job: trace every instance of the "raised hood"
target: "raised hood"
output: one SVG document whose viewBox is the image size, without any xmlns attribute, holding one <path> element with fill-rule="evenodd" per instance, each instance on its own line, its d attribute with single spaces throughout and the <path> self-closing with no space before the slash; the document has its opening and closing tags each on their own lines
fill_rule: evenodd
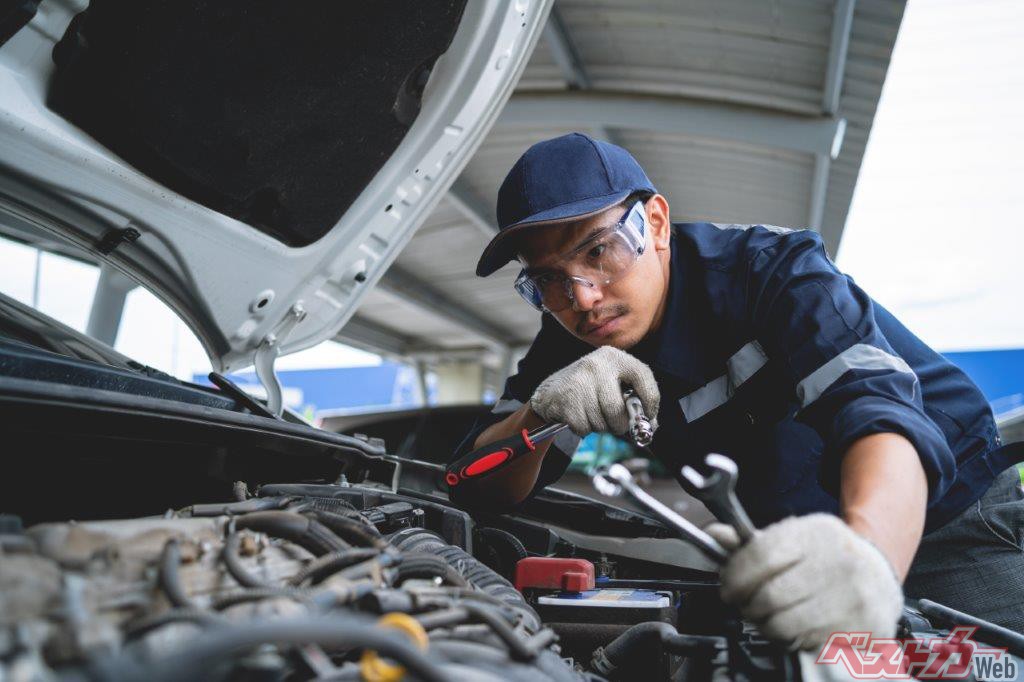
<svg viewBox="0 0 1024 682">
<path fill-rule="evenodd" d="M 551 0 L 467 0 L 275 3 L 124 0 L 81 2 L 43 1 L 34 15 L 25 10 L 22 28 L 0 27 L 0 72 L 0 224 L 7 228 L 54 233 L 148 287 L 192 326 L 219 372 L 251 365 L 267 372 L 277 354 L 298 351 L 335 335 L 463 168 L 508 99 L 544 24 Z"/>
</svg>

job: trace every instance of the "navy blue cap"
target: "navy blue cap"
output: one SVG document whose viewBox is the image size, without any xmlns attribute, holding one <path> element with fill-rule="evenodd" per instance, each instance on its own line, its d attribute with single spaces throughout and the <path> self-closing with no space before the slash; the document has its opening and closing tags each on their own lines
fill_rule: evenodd
<svg viewBox="0 0 1024 682">
<path fill-rule="evenodd" d="M 635 192 L 657 193 L 652 183 L 635 159 L 624 148 L 578 133 L 572 133 L 534 144 L 520 158 L 508 173 L 499 190 L 497 203 L 498 233 L 486 247 L 477 265 L 476 274 L 482 277 L 488 276 L 515 258 L 514 240 L 509 237 L 527 228 L 581 219 L 619 204 Z"/>
</svg>

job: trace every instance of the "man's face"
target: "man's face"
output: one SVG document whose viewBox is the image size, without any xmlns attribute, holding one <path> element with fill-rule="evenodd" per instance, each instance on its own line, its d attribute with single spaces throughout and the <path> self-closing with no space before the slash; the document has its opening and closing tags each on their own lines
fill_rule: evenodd
<svg viewBox="0 0 1024 682">
<path fill-rule="evenodd" d="M 565 309 L 551 314 L 571 333 L 594 347 L 608 345 L 623 349 L 631 348 L 660 325 L 668 290 L 670 229 L 667 203 L 662 196 L 656 195 L 646 202 L 646 248 L 631 268 L 611 284 L 590 287 L 578 282 L 572 282 L 573 304 Z M 618 222 L 628 208 L 617 206 L 572 224 L 559 224 L 528 231 L 519 242 L 520 260 L 532 271 L 552 270 L 565 275 L 576 273 L 560 271 L 563 255 L 571 252 L 595 233 Z"/>
</svg>

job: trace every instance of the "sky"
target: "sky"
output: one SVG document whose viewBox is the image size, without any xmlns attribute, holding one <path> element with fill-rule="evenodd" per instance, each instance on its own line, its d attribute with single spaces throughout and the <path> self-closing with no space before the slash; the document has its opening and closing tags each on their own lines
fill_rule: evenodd
<svg viewBox="0 0 1024 682">
<path fill-rule="evenodd" d="M 923 339 L 940 351 L 1024 347 L 1024 315 L 1018 302 L 1024 249 L 1024 38 L 1024 3 L 1020 0 L 911 0 L 904 16 L 837 257 L 838 265 Z M 115 347 L 124 354 L 182 378 L 209 371 L 210 364 L 197 340 L 175 315 L 144 289 L 130 292 Z M 98 274 L 95 268 L 52 255 L 41 255 L 37 305 L 46 313 L 83 331 Z M 0 240 L 0 290 L 28 303 L 32 301 L 36 262 L 36 250 Z M 375 365 L 380 357 L 329 341 L 316 347 L 278 360 L 279 369 Z"/>
<path fill-rule="evenodd" d="M 911 0 L 905 13 L 837 257 L 837 264 L 924 340 L 941 351 L 1024 347 L 1024 316 L 1020 302 L 1024 246 L 1024 3 L 1019 0 Z"/>
</svg>

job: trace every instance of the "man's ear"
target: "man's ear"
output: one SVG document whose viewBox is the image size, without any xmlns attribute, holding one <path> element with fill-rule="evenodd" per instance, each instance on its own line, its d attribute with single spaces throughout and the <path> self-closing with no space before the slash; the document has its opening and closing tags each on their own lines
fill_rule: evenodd
<svg viewBox="0 0 1024 682">
<path fill-rule="evenodd" d="M 645 204 L 647 224 L 654 243 L 655 249 L 659 251 L 670 249 L 671 226 L 668 202 L 663 195 L 655 194 Z"/>
</svg>

